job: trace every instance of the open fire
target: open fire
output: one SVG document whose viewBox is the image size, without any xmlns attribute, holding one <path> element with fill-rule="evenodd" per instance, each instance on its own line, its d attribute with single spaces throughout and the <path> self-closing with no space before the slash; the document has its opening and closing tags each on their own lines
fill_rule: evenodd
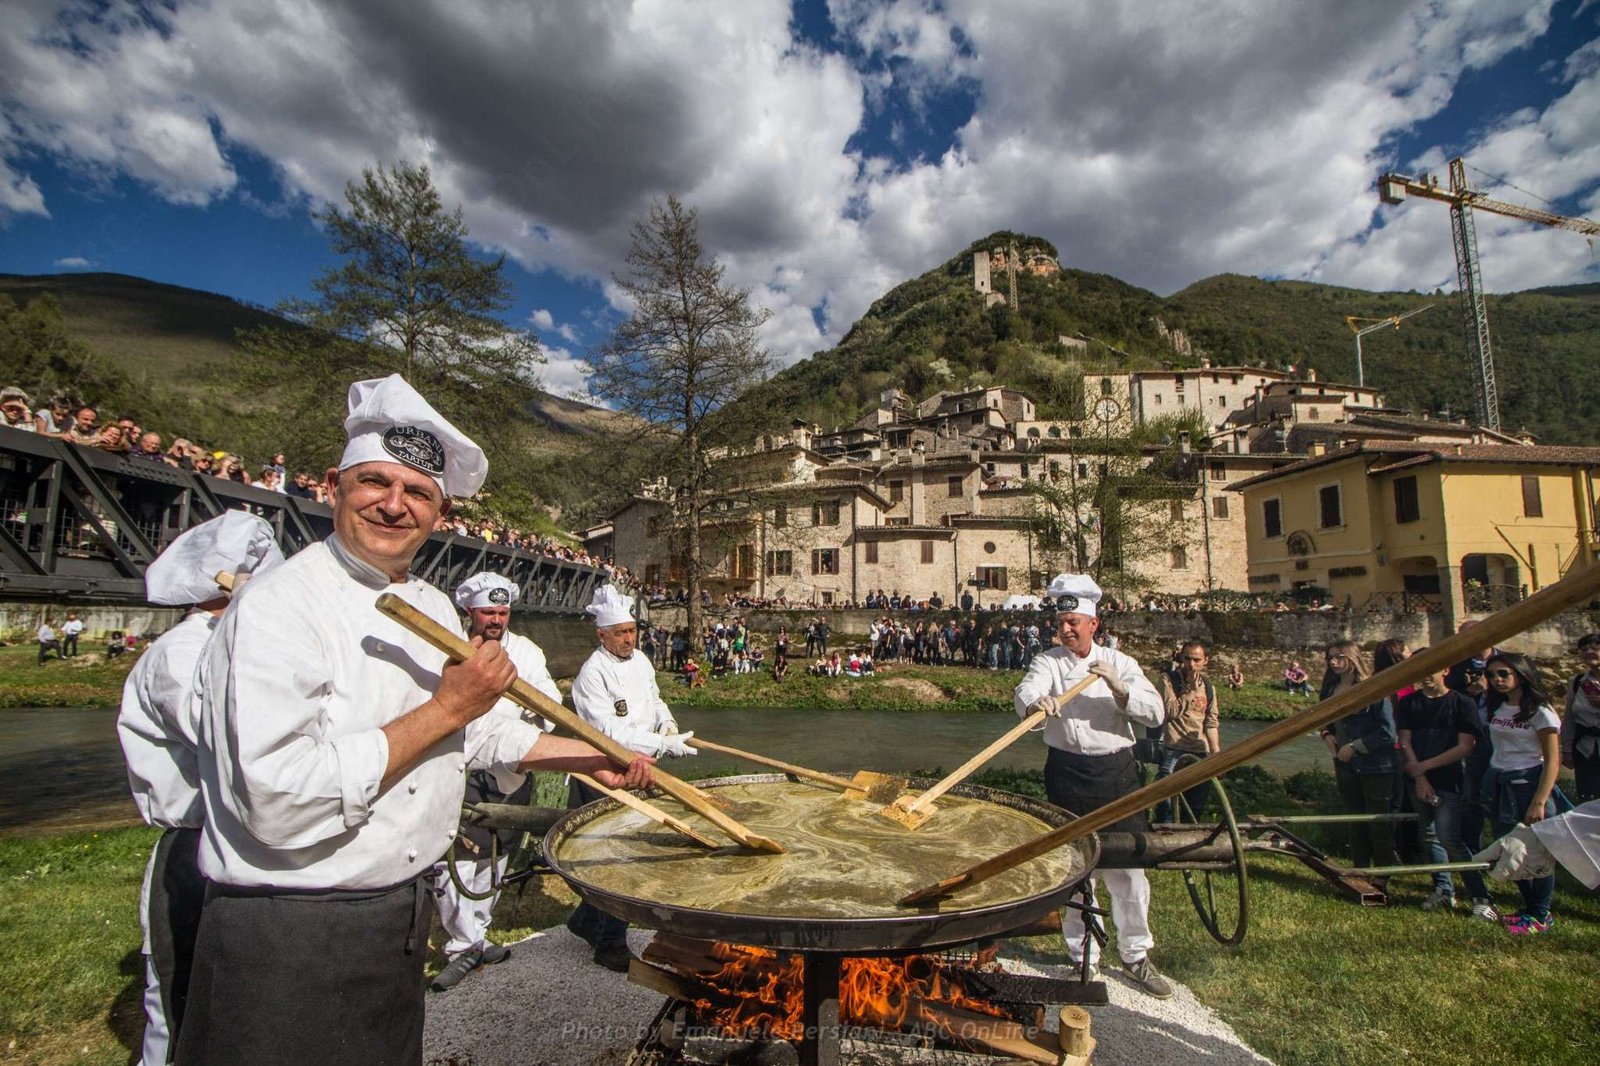
<svg viewBox="0 0 1600 1066">
<path fill-rule="evenodd" d="M 804 960 L 798 953 L 781 956 L 775 950 L 717 942 L 709 950 L 711 957 L 724 963 L 716 972 L 695 974 L 708 992 L 693 1002 L 705 1024 L 731 1037 L 760 1036 L 783 1039 L 798 1039 L 802 1033 Z M 937 1022 L 937 1008 L 960 1008 L 997 1017 L 1006 1015 L 997 1005 L 969 994 L 962 984 L 960 970 L 938 956 L 848 958 L 841 964 L 839 995 L 841 1020 L 850 1025 L 911 1031 Z M 978 964 L 990 963 L 995 952 L 990 948 Z"/>
</svg>

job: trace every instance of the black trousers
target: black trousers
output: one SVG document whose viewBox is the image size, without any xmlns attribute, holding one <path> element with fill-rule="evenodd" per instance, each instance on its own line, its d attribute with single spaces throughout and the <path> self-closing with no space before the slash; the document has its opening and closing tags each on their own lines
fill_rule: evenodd
<svg viewBox="0 0 1600 1066">
<path fill-rule="evenodd" d="M 1082 755 L 1049 746 L 1045 771 L 1045 787 L 1049 802 L 1082 816 L 1140 787 L 1138 765 L 1131 747 L 1103 755 Z M 1140 811 L 1104 828 L 1111 831 L 1144 832 L 1147 828 L 1146 814 Z"/>
<path fill-rule="evenodd" d="M 153 859 L 147 917 L 152 961 L 160 987 L 162 1011 L 166 1017 L 170 1048 L 176 1044 L 186 1007 L 195 946 L 207 884 L 198 867 L 198 847 L 201 830 L 168 828 L 157 842 Z"/>
<path fill-rule="evenodd" d="M 421 1066 L 424 1013 L 423 971 L 429 927 L 428 896 L 420 877 L 393 888 L 368 892 L 288 892 L 210 884 L 196 947 L 186 1015 L 176 1054 L 177 1066 Z"/>
</svg>

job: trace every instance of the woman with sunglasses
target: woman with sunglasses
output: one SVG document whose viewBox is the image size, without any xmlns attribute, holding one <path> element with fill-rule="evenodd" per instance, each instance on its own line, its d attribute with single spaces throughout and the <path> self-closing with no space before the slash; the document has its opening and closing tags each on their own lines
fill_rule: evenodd
<svg viewBox="0 0 1600 1066">
<path fill-rule="evenodd" d="M 1560 720 L 1549 705 L 1531 661 L 1523 654 L 1497 653 L 1486 662 L 1485 673 L 1488 689 L 1489 726 L 1494 748 L 1484 786 L 1484 797 L 1496 837 L 1504 836 L 1520 823 L 1532 825 L 1555 813 L 1550 799 L 1560 767 L 1559 736 Z M 1516 881 L 1524 903 L 1522 911 L 1506 920 L 1507 929 L 1514 936 L 1546 933 L 1555 923 L 1550 913 L 1554 895 L 1554 876 L 1550 875 Z"/>
<path fill-rule="evenodd" d="M 1321 732 L 1334 761 L 1336 783 L 1346 814 L 1389 815 L 1400 769 L 1396 730 L 1391 702 L 1385 697 L 1336 721 Z M 1328 645 L 1325 652 L 1326 668 L 1320 695 L 1324 700 L 1365 680 L 1371 674 L 1359 645 L 1349 640 Z M 1395 864 L 1394 823 L 1388 819 L 1350 825 L 1353 864 L 1358 868 Z M 1380 878 L 1373 881 L 1380 890 L 1385 886 Z"/>
</svg>

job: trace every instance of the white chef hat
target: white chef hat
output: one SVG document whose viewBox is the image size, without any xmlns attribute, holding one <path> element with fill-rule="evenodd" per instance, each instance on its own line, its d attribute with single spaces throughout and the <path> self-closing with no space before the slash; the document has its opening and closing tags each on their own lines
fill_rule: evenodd
<svg viewBox="0 0 1600 1066">
<path fill-rule="evenodd" d="M 458 607 L 464 610 L 490 607 L 509 606 L 518 599 L 519 585 L 500 575 L 487 571 L 476 574 L 462 582 L 455 590 L 454 599 Z"/>
<path fill-rule="evenodd" d="M 348 443 L 339 464 L 340 471 L 370 461 L 397 462 L 430 475 L 448 496 L 469 497 L 479 490 L 487 474 L 487 460 L 481 448 L 434 409 L 397 373 L 385 378 L 360 381 L 351 385 L 348 396 L 349 413 L 344 424 Z"/>
<path fill-rule="evenodd" d="M 218 573 L 259 574 L 284 561 L 271 527 L 263 519 L 244 511 L 230 510 L 181 534 L 146 568 L 145 579 L 147 598 L 152 603 L 174 605 L 202 603 L 215 599 L 222 592 L 215 579 Z"/>
<path fill-rule="evenodd" d="M 1057 613 L 1075 613 L 1092 617 L 1097 615 L 1097 604 L 1103 594 L 1097 583 L 1088 575 L 1062 573 L 1053 578 L 1046 593 L 1055 600 Z"/>
<path fill-rule="evenodd" d="M 585 606 L 585 612 L 593 616 L 596 628 L 602 628 L 635 621 L 632 612 L 634 598 L 624 595 L 612 585 L 607 584 L 596 589 L 589 605 Z"/>
</svg>

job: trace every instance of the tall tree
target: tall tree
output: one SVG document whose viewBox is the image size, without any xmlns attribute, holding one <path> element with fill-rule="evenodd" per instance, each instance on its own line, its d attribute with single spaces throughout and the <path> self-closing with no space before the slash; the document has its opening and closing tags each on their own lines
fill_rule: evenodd
<svg viewBox="0 0 1600 1066">
<path fill-rule="evenodd" d="M 752 426 L 741 419 L 721 417 L 730 402 L 768 373 L 773 361 L 756 336 L 770 312 L 751 307 L 749 291 L 724 284 L 724 269 L 708 255 L 698 239 L 697 215 L 672 195 L 653 204 L 648 219 L 635 222 L 626 270 L 613 278 L 634 308 L 606 342 L 587 356 L 590 392 L 598 399 L 641 418 L 645 433 L 664 439 L 644 453 L 660 457 L 653 472 L 665 478 L 675 497 L 674 519 L 689 596 L 689 631 L 700 631 L 700 582 L 704 571 L 702 526 L 704 515 L 718 488 L 718 474 L 710 460 L 718 449 L 747 442 Z"/>
<path fill-rule="evenodd" d="M 280 309 L 307 328 L 296 330 L 256 330 L 243 336 L 251 379 L 281 393 L 297 443 L 324 459 L 336 454 L 346 386 L 358 378 L 400 372 L 449 418 L 485 444 L 491 459 L 491 478 L 503 484 L 514 457 L 503 444 L 505 430 L 536 393 L 542 355 L 532 332 L 509 327 L 499 316 L 510 307 L 512 288 L 504 273 L 504 257 L 483 261 L 470 254 L 460 208 L 447 210 L 426 166 L 403 163 L 363 171 L 362 178 L 346 185 L 346 207 L 331 205 L 315 213 L 342 262 L 313 281 L 316 298 L 287 300 Z"/>
</svg>

